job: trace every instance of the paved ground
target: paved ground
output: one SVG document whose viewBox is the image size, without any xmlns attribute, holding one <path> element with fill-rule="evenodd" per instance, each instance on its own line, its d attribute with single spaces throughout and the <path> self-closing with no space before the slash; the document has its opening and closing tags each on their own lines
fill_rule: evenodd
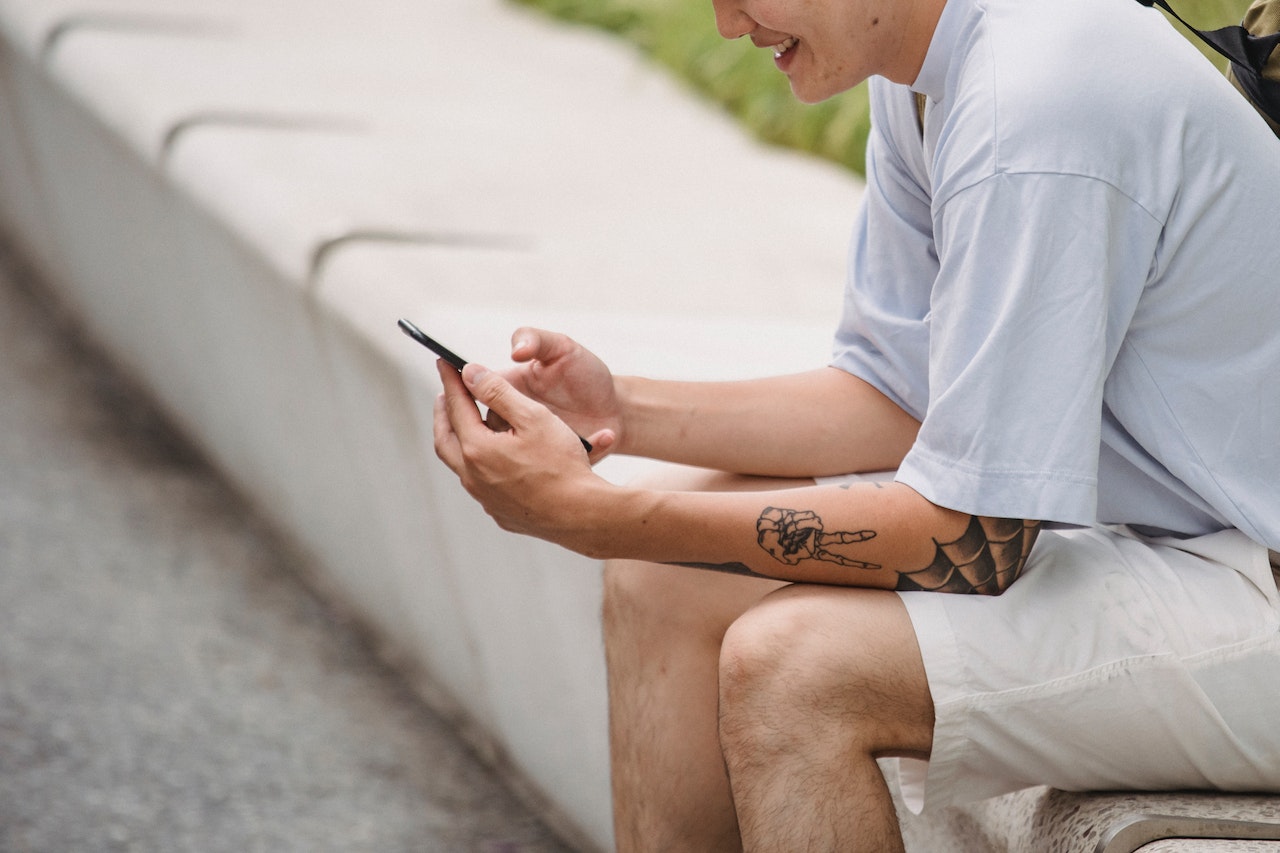
<svg viewBox="0 0 1280 853">
<path fill-rule="evenodd" d="M 208 468 L 91 350 L 75 340 L 35 283 L 0 249 L 0 851 L 147 851 L 217 853 L 308 851 L 453 851 L 550 853 L 567 849 L 521 807 L 436 718 L 373 655 L 359 633 L 307 593 L 294 558 Z"/>
</svg>

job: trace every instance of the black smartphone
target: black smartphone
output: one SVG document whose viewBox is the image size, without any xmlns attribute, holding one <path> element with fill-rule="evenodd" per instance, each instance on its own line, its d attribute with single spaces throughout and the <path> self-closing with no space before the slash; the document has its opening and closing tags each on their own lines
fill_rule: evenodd
<svg viewBox="0 0 1280 853">
<path fill-rule="evenodd" d="M 430 350 L 457 370 L 461 372 L 468 362 L 423 332 L 415 325 L 408 320 L 400 319 L 397 324 L 403 332 Z M 584 438 L 578 437 L 587 453 L 591 453 L 593 449 L 592 445 Z"/>
<path fill-rule="evenodd" d="M 402 331 L 418 342 L 425 346 L 460 372 L 466 366 L 467 362 L 459 356 L 423 332 L 412 323 L 404 319 L 399 319 L 398 324 Z"/>
</svg>

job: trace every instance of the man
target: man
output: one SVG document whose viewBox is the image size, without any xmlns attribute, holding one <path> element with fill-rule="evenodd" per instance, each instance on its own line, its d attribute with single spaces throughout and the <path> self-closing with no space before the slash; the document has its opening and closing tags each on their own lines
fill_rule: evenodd
<svg viewBox="0 0 1280 853">
<path fill-rule="evenodd" d="M 903 845 L 878 757 L 901 756 L 906 802 L 932 808 L 1044 783 L 1064 788 L 1280 790 L 1280 739 L 1271 723 L 1280 693 L 1280 602 L 1266 549 L 1280 547 L 1280 247 L 1270 220 L 1280 194 L 1280 145 L 1246 102 L 1155 12 L 1125 0 L 714 0 L 719 32 L 767 48 L 801 100 L 818 101 L 873 77 L 866 201 L 853 237 L 848 287 L 832 365 L 806 374 L 733 384 L 684 384 L 615 377 L 592 355 L 560 335 L 523 328 L 513 339 L 513 371 L 440 369 L 445 391 L 436 413 L 436 451 L 500 525 L 607 559 L 605 613 L 617 843 L 620 850 L 897 850 Z M 654 487 L 614 487 L 594 475 L 574 429 L 596 448 L 686 463 L 709 473 L 674 474 Z M 891 469 L 894 479 L 840 475 Z M 482 423 L 474 399 L 492 410 Z"/>
</svg>

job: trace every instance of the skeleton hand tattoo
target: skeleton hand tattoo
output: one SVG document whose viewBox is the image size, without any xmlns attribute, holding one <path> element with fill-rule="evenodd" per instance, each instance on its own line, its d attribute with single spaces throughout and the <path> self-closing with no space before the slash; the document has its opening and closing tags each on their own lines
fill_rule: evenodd
<svg viewBox="0 0 1280 853">
<path fill-rule="evenodd" d="M 767 507 L 757 521 L 757 539 L 759 546 L 776 559 L 789 565 L 796 565 L 803 559 L 816 559 L 854 568 L 869 569 L 881 569 L 879 565 L 848 558 L 829 550 L 831 546 L 862 542 L 875 537 L 876 532 L 868 530 L 829 533 L 824 532 L 821 520 L 814 512 Z"/>
<path fill-rule="evenodd" d="M 972 516 L 967 529 L 957 540 L 944 543 L 935 540 L 935 558 L 928 566 L 914 571 L 899 572 L 898 590 L 925 590 L 945 592 L 997 594 L 1007 589 L 1022 572 L 1039 531 L 1040 522 Z M 757 521 L 757 541 L 760 547 L 781 563 L 794 566 L 803 560 L 812 559 L 864 570 L 883 569 L 880 564 L 854 559 L 831 549 L 836 546 L 857 544 L 875 538 L 876 531 L 826 532 L 820 518 L 812 511 L 766 507 Z"/>
</svg>

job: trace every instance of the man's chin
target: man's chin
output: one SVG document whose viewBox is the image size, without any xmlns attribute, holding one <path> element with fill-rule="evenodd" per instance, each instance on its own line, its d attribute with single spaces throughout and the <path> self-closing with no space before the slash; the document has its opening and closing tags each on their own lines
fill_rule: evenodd
<svg viewBox="0 0 1280 853">
<path fill-rule="evenodd" d="M 822 91 L 813 91 L 797 85 L 796 80 L 789 80 L 791 89 L 793 96 L 800 102 L 807 105 L 813 105 L 829 99 L 838 93 Z"/>
</svg>

